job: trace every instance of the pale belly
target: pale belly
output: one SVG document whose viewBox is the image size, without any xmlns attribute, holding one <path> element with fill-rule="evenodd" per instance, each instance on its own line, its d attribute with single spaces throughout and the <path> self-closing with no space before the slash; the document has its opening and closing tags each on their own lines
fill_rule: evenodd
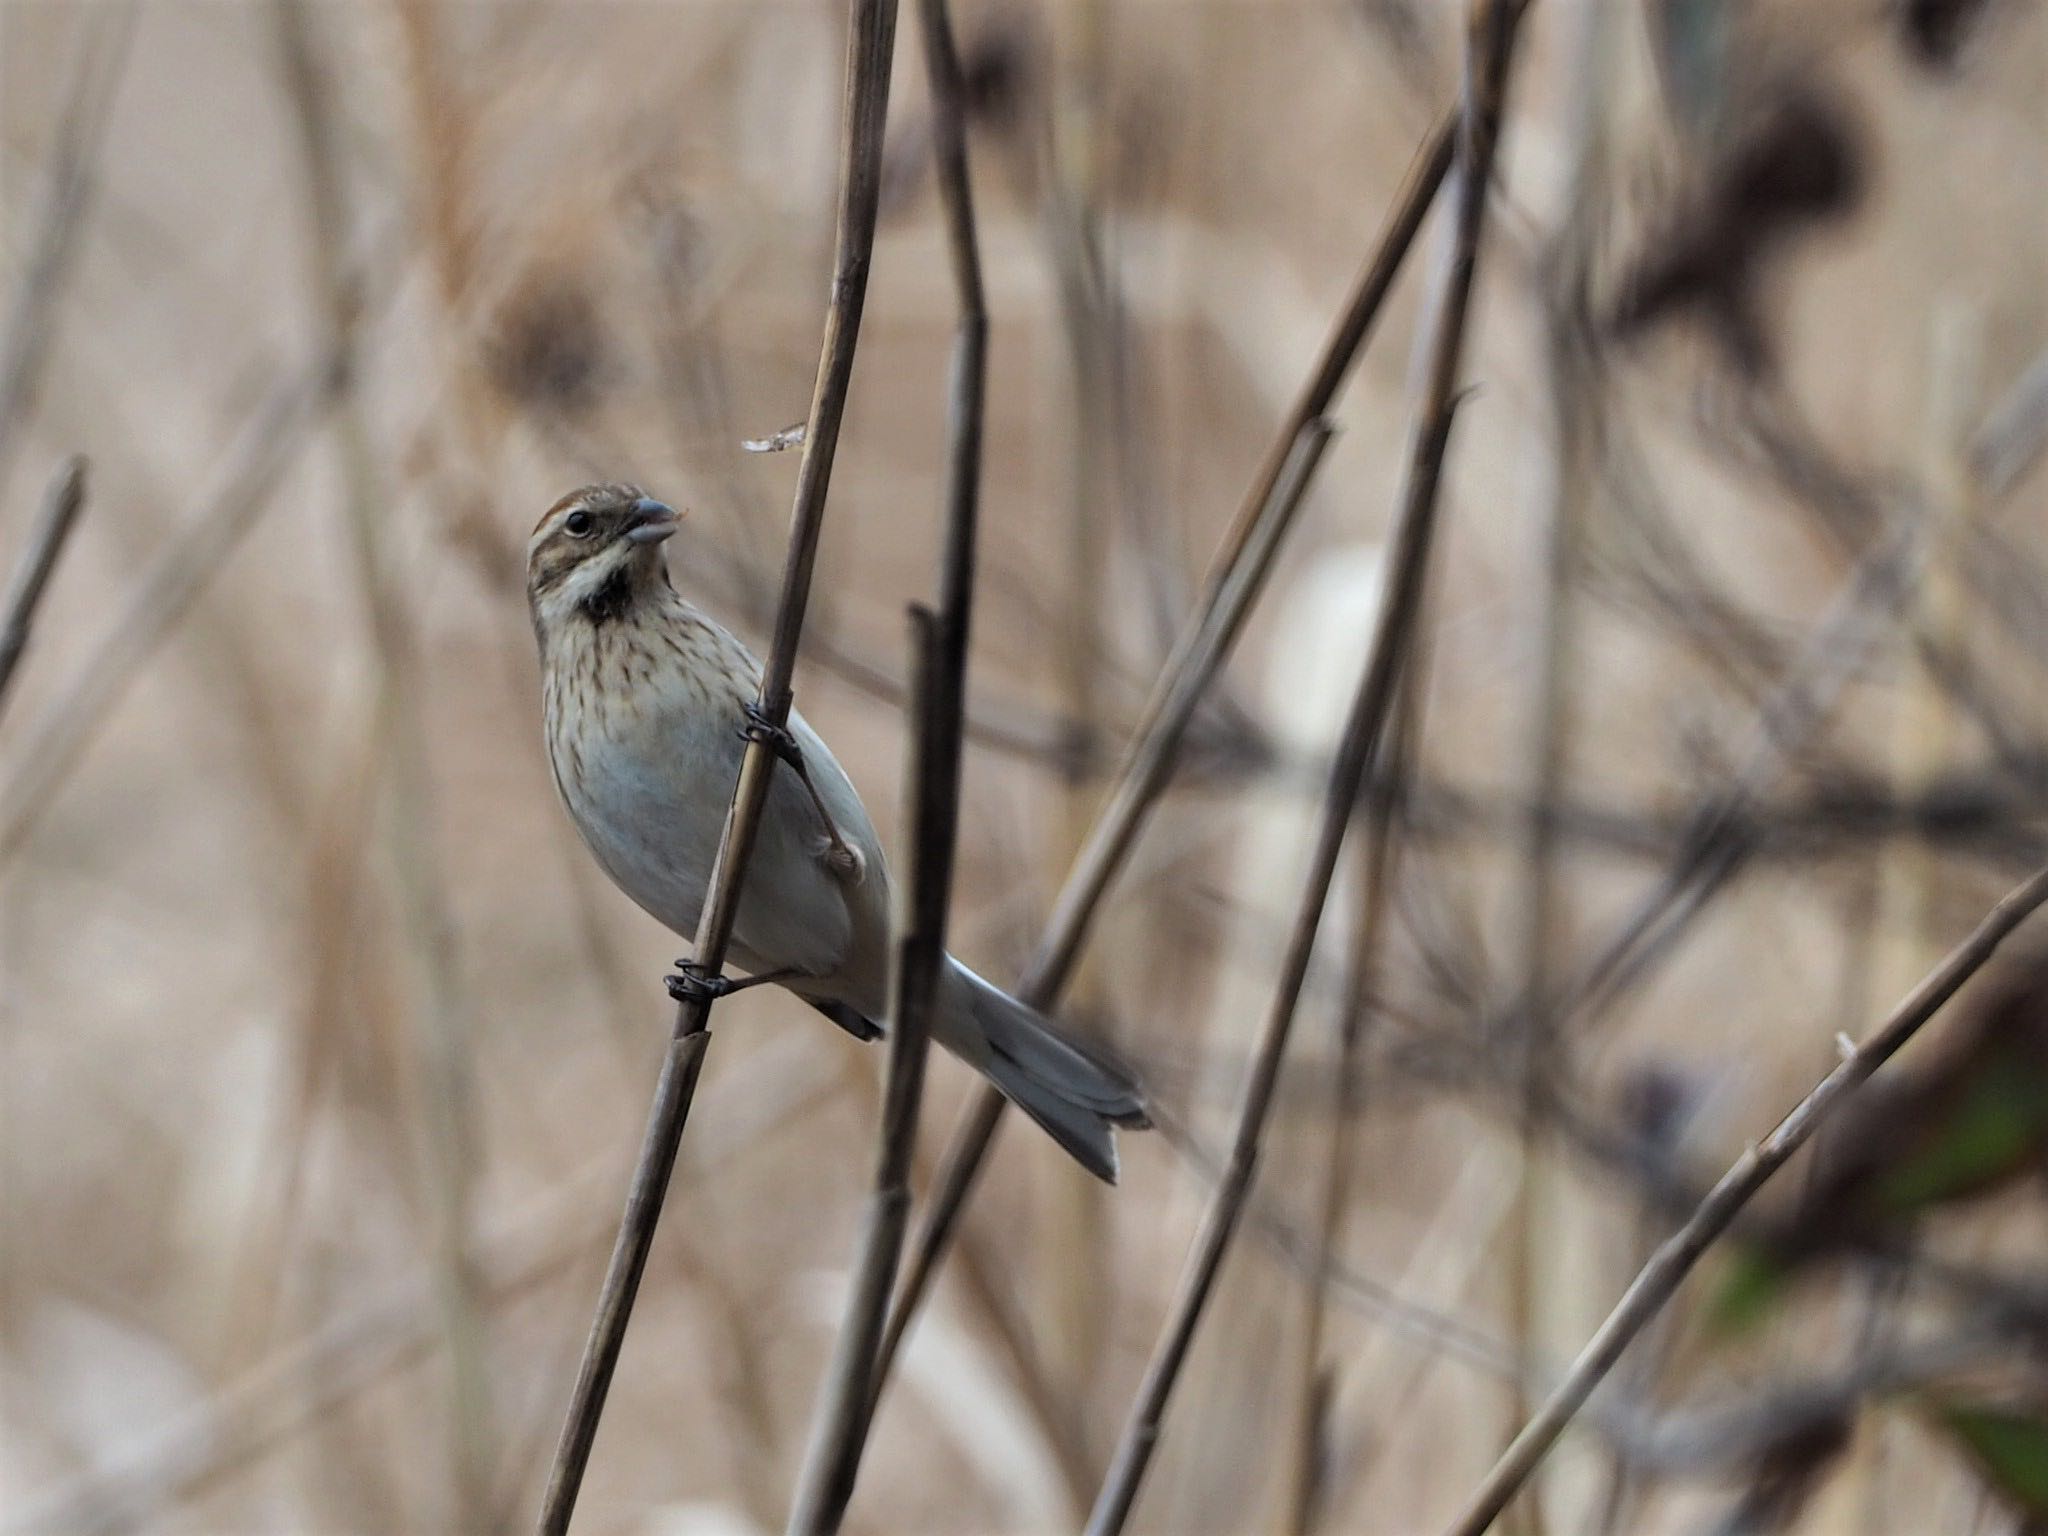
<svg viewBox="0 0 2048 1536">
<path fill-rule="evenodd" d="M 580 734 L 578 752 L 570 753 L 552 728 L 549 748 L 559 786 L 573 820 L 601 866 L 624 893 L 673 932 L 692 942 L 745 747 L 738 731 L 742 718 L 736 701 L 728 719 L 677 710 L 662 718 L 629 717 Z M 830 753 L 818 742 L 806 754 L 816 776 L 832 782 L 841 830 L 869 856 L 869 877 L 852 888 L 829 872 L 820 857 L 824 823 L 791 770 L 778 764 L 746 879 L 732 943 L 732 959 L 748 972 L 791 969 L 819 979 L 818 993 L 877 1009 L 886 966 L 887 884 L 873 830 Z"/>
<path fill-rule="evenodd" d="M 603 740 L 583 750 L 580 771 L 568 771 L 561 755 L 556 755 L 556 773 L 567 807 L 588 846 L 614 883 L 646 911 L 685 939 L 694 937 L 739 762 L 740 752 L 704 751 L 698 731 L 670 731 L 664 741 Z"/>
</svg>

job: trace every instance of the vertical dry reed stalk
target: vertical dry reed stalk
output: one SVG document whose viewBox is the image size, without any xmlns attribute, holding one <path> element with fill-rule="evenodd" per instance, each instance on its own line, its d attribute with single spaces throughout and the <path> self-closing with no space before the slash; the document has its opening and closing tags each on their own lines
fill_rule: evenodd
<svg viewBox="0 0 2048 1536">
<path fill-rule="evenodd" d="M 874 242 L 896 14 L 895 0 L 857 0 L 849 16 L 833 280 L 795 495 L 781 594 L 756 706 L 768 725 L 782 727 L 793 704 L 791 683 L 809 596 L 831 471 L 851 380 Z M 543 1499 L 537 1527 L 543 1536 L 561 1536 L 568 1528 L 645 1265 L 708 1042 L 709 997 L 701 994 L 679 1003 L 641 1150 Z M 693 948 L 695 961 L 706 973 L 720 973 L 738 909 L 740 890 L 777 757 L 766 739 L 750 740 L 724 826 Z"/>
<path fill-rule="evenodd" d="M 928 610 L 913 608 L 911 618 L 912 771 L 906 777 L 912 835 L 902 903 L 906 918 L 896 935 L 888 1024 L 891 1034 L 876 1172 L 848 1296 L 847 1311 L 820 1394 L 786 1529 L 790 1536 L 829 1536 L 838 1531 L 850 1500 L 872 1417 L 872 1372 L 903 1241 L 911 1199 L 909 1181 L 924 1077 L 935 983 L 943 958 L 958 791 L 960 695 L 949 685 L 937 621 Z"/>
<path fill-rule="evenodd" d="M 964 749 L 966 677 L 974 587 L 987 365 L 987 321 L 969 172 L 961 69 L 945 0 L 919 0 L 920 27 L 932 100 L 933 137 L 950 266 L 959 308 L 947 406 L 944 534 L 936 615 L 914 608 L 911 625 L 911 764 L 905 780 L 909 852 L 898 919 L 889 1013 L 892 1033 L 876 1174 L 847 1314 L 820 1399 L 788 1526 L 792 1536 L 827 1536 L 839 1528 L 851 1497 L 872 1418 L 878 1355 L 909 1215 L 911 1175 L 935 986 L 945 956 Z"/>
<path fill-rule="evenodd" d="M 495 1450 L 495 1415 L 470 1229 L 477 1148 L 471 1072 L 471 1012 L 460 981 L 452 906 L 435 853 L 435 822 L 417 638 L 391 561 L 387 527 L 392 493 L 380 481 L 369 421 L 361 403 L 361 283 L 342 258 L 353 236 L 332 83 L 321 61 L 306 0 L 277 0 L 275 11 L 280 62 L 299 143 L 307 209 L 308 258 L 315 299 L 340 376 L 333 414 L 355 574 L 367 612 L 374 663 L 371 691 L 378 735 L 390 750 L 385 856 L 395 885 L 416 1022 L 413 1063 L 423 1094 L 419 1123 L 441 1298 L 450 1340 L 452 1379 L 449 1409 L 453 1517 L 467 1529 L 484 1529 Z"/>
<path fill-rule="evenodd" d="M 1427 379 L 1411 451 L 1408 477 L 1391 540 L 1389 586 L 1328 780 L 1308 873 L 1284 950 L 1274 996 L 1261 1025 L 1229 1157 L 1208 1208 L 1087 1527 L 1088 1536 L 1113 1536 L 1124 1529 L 1163 1427 L 1164 1412 L 1248 1198 L 1280 1068 L 1344 840 L 1369 765 L 1384 738 L 1395 695 L 1416 647 L 1416 632 L 1433 546 L 1443 466 L 1459 395 L 1458 382 L 1502 121 L 1513 42 L 1523 7 L 1515 0 L 1487 0 L 1474 14 L 1468 52 L 1448 272 L 1431 346 Z"/>
</svg>

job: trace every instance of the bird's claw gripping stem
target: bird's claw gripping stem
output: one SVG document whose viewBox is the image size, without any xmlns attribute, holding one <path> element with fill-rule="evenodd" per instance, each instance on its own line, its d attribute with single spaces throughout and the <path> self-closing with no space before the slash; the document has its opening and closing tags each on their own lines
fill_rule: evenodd
<svg viewBox="0 0 2048 1536">
<path fill-rule="evenodd" d="M 708 1004 L 741 991 L 767 984 L 779 984 L 802 974 L 796 968 L 786 967 L 737 978 L 714 973 L 692 960 L 677 960 L 675 972 L 665 977 L 665 985 L 671 997 L 678 1002 L 696 1001 Z"/>
<path fill-rule="evenodd" d="M 756 701 L 749 700 L 742 705 L 746 721 L 737 732 L 743 740 L 765 744 L 808 781 L 801 748 L 794 735 L 786 726 L 774 723 Z"/>
<path fill-rule="evenodd" d="M 746 741 L 764 744 L 794 771 L 807 793 L 825 829 L 828 861 L 835 869 L 857 875 L 864 867 L 864 858 L 844 840 L 807 767 L 800 744 L 789 729 L 772 721 L 757 701 L 749 700 L 742 705 L 745 721 L 737 733 Z"/>
<path fill-rule="evenodd" d="M 727 995 L 736 988 L 735 981 L 710 972 L 692 961 L 677 961 L 675 972 L 664 978 L 664 984 L 671 998 L 680 1003 L 697 1002 L 707 1005 Z"/>
</svg>

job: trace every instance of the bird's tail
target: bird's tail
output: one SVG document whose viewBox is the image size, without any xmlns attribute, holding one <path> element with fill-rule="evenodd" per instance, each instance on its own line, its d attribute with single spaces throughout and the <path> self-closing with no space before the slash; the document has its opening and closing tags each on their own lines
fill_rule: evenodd
<svg viewBox="0 0 2048 1536">
<path fill-rule="evenodd" d="M 1141 1128 L 1149 1125 L 1142 1094 L 1128 1071 L 1096 1049 L 1071 1038 L 1046 1018 L 953 961 L 950 987 L 959 1003 L 941 1025 L 940 1040 L 975 1067 L 1091 1173 L 1108 1183 L 1116 1183 L 1118 1166 L 1113 1127 Z M 968 1032 L 962 1026 L 971 1025 L 973 1039 L 947 1038 Z"/>
</svg>

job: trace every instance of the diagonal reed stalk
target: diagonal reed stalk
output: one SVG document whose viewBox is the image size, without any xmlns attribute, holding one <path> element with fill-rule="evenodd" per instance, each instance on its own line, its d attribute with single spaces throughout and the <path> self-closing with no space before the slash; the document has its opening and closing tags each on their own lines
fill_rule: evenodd
<svg viewBox="0 0 2048 1536">
<path fill-rule="evenodd" d="M 64 460 L 51 480 L 21 558 L 0 602 L 0 710 L 4 710 L 14 675 L 27 646 L 35 614 L 85 502 L 87 461 L 77 455 Z"/>
<path fill-rule="evenodd" d="M 2043 869 L 2005 896 L 1976 927 L 1862 1042 L 1845 1050 L 1841 1062 L 1762 1139 L 1737 1158 L 1681 1227 L 1661 1244 L 1534 1415 L 1520 1431 L 1447 1531 L 1446 1536 L 1482 1536 L 1505 1510 L 1632 1341 L 1667 1304 L 1700 1257 L 1728 1229 L 1751 1198 L 1809 1140 L 1827 1116 L 1910 1040 L 2048 897 L 2048 869 Z"/>
<path fill-rule="evenodd" d="M 895 0 L 855 0 L 849 18 L 833 280 L 795 496 L 780 599 L 756 705 L 770 725 L 782 727 L 792 708 L 792 677 L 809 595 L 829 482 L 852 373 L 873 250 L 896 13 Z M 705 1054 L 710 1000 L 700 996 L 679 1003 L 641 1149 L 545 1491 L 537 1528 L 545 1536 L 566 1533 L 629 1320 Z M 772 747 L 759 738 L 749 743 L 724 826 L 692 950 L 697 964 L 714 975 L 722 970 L 738 909 L 741 886 L 776 762 Z"/>
<path fill-rule="evenodd" d="M 141 572 L 103 636 L 53 691 L 54 699 L 34 725 L 11 776 L 0 787 L 0 865 L 19 854 L 51 799 L 71 781 L 71 773 L 114 707 L 148 672 L 150 659 L 227 564 L 227 556 L 273 504 L 274 493 L 338 397 L 343 374 L 330 347 L 323 344 L 284 377 L 248 419 L 224 457 L 225 469 L 199 500 L 200 505 Z"/>
<path fill-rule="evenodd" d="M 1430 132 L 1411 164 L 1373 251 L 1357 278 L 1305 385 L 1284 419 L 1214 557 L 1196 607 L 1166 663 L 1110 790 L 1075 860 L 1018 995 L 1036 1008 L 1053 1006 L 1074 968 L 1102 899 L 1171 776 L 1195 710 L 1233 646 L 1303 496 L 1327 426 L 1321 422 L 1363 346 L 1450 166 L 1455 144 L 1456 114 L 1449 114 Z M 948 1143 L 887 1322 L 874 1374 L 874 1391 L 880 1395 L 909 1325 L 925 1297 L 989 1151 L 1006 1103 L 998 1092 L 985 1088 L 978 1093 Z"/>
<path fill-rule="evenodd" d="M 1124 1529 L 1161 1433 L 1165 1410 L 1248 1199 L 1288 1037 L 1311 962 L 1322 915 L 1365 776 L 1382 739 L 1405 668 L 1412 654 L 1433 545 L 1444 459 L 1459 397 L 1459 379 L 1489 190 L 1501 127 L 1509 61 L 1522 7 L 1516 0 L 1488 0 L 1474 13 L 1467 62 L 1448 272 L 1430 353 L 1424 397 L 1412 445 L 1407 482 L 1391 540 L 1389 586 L 1328 780 L 1314 849 L 1271 1002 L 1261 1025 L 1229 1158 L 1211 1201 L 1086 1528 L 1087 1536 L 1113 1536 Z"/>
<path fill-rule="evenodd" d="M 976 554 L 988 330 L 966 148 L 964 90 L 946 0 L 919 0 L 919 19 L 932 98 L 934 146 L 950 262 L 959 308 L 948 395 L 945 519 L 937 614 L 913 608 L 911 627 L 912 760 L 905 790 L 910 853 L 892 977 L 889 1022 L 892 1031 L 878 1162 L 846 1316 L 820 1398 L 788 1525 L 793 1536 L 826 1536 L 838 1530 L 851 1497 L 872 1418 L 875 1370 L 908 1222 L 911 1175 L 935 987 L 945 958 L 965 732 L 965 691 Z"/>
</svg>

